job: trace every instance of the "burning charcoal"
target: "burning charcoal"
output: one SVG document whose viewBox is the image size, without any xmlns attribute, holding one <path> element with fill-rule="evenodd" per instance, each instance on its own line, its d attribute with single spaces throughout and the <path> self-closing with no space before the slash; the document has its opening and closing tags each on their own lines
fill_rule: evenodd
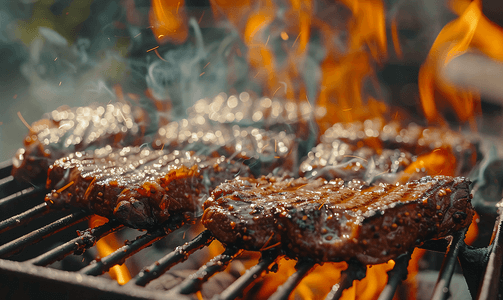
<svg viewBox="0 0 503 300">
<path fill-rule="evenodd" d="M 239 174 L 249 174 L 247 166 L 222 157 L 211 158 L 194 155 L 190 152 L 141 149 L 137 147 L 128 147 L 113 150 L 110 146 L 93 151 L 77 152 L 58 160 L 49 168 L 47 186 L 55 189 L 46 196 L 46 202 L 55 207 L 75 206 L 85 208 L 94 213 L 108 218 L 115 219 L 134 228 L 149 228 L 167 221 L 174 214 L 190 217 L 200 214 L 200 202 L 219 184 Z"/>
<path fill-rule="evenodd" d="M 445 237 L 470 225 L 474 213 L 470 201 L 469 179 L 438 176 L 433 178 L 427 177 L 401 185 L 381 184 L 369 187 L 362 182 L 355 180 L 346 182 L 340 179 L 329 181 L 322 179 L 312 180 L 304 178 L 292 179 L 285 179 L 274 177 L 263 177 L 256 179 L 240 177 L 222 184 L 213 191 L 210 198 L 203 204 L 205 209 L 202 219 L 203 224 L 222 242 L 251 250 L 262 250 L 281 246 L 288 255 L 295 257 L 309 257 L 317 261 L 348 261 L 355 258 L 364 264 L 373 264 L 382 263 L 394 258 L 429 239 Z"/>
<path fill-rule="evenodd" d="M 155 122 L 155 114 L 149 114 L 146 110 L 120 103 L 104 105 L 93 105 L 86 107 L 72 108 L 62 107 L 46 115 L 43 119 L 32 124 L 29 134 L 24 138 L 24 147 L 18 150 L 13 160 L 13 175 L 16 179 L 26 181 L 40 181 L 45 180 L 48 168 L 55 160 L 76 151 L 80 151 L 108 145 L 116 146 L 123 145 L 138 145 L 143 143 L 143 138 L 151 129 L 151 123 Z"/>
</svg>

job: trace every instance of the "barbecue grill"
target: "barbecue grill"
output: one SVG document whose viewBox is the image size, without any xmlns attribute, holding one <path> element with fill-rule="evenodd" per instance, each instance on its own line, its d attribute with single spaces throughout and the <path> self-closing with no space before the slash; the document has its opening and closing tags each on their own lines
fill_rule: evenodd
<svg viewBox="0 0 503 300">
<path fill-rule="evenodd" d="M 123 229 L 123 225 L 111 221 L 95 228 L 75 231 L 75 224 L 86 227 L 90 214 L 80 210 L 55 211 L 50 209 L 42 200 L 46 190 L 41 186 L 31 186 L 17 182 L 10 176 L 12 166 L 8 163 L 3 163 L 0 168 L 0 292 L 8 298 L 33 297 L 28 291 L 36 291 L 36 297 L 72 299 L 96 297 L 102 299 L 165 299 L 169 298 L 188 299 L 200 290 L 203 284 L 213 275 L 224 270 L 230 262 L 242 253 L 242 249 L 227 247 L 224 252 L 211 259 L 196 272 L 168 291 L 158 291 L 145 288 L 148 283 L 162 275 L 173 266 L 186 260 L 192 253 L 209 245 L 214 239 L 206 229 L 190 241 L 180 245 L 153 264 L 145 267 L 125 285 L 121 286 L 116 282 L 104 277 L 95 277 L 106 272 L 115 265 L 120 264 L 143 249 L 164 238 L 181 226 L 182 220 L 173 219 L 159 228 L 146 232 L 109 255 L 93 261 L 78 271 L 62 271 L 47 266 L 71 254 L 80 255 L 95 244 L 100 238 Z M 463 241 L 466 231 L 457 232 L 452 238 L 426 242 L 422 247 L 428 250 L 445 253 L 432 299 L 446 299 L 450 296 L 449 287 L 458 259 L 473 299 L 493 299 L 502 298 L 501 269 L 503 253 L 503 233 L 502 229 L 503 211 L 499 202 L 499 214 L 495 223 L 491 245 L 479 248 L 468 246 Z M 216 295 L 214 299 L 233 299 L 242 295 L 243 291 L 266 271 L 273 271 L 279 253 L 271 249 L 262 252 L 260 260 L 222 292 Z M 398 257 L 393 268 L 388 274 L 388 281 L 378 299 L 392 299 L 399 284 L 407 275 L 407 267 L 411 253 Z M 339 282 L 335 285 L 325 299 L 339 299 L 343 291 L 351 286 L 354 280 L 365 278 L 366 267 L 357 262 L 350 261 Z M 284 282 L 269 299 L 286 299 L 316 263 L 307 260 L 298 260 L 296 267 L 297 271 Z M 66 241 L 58 246 L 51 246 L 32 257 L 23 257 L 22 251 L 37 248 L 34 243 L 57 236 L 61 233 L 65 233 Z M 24 224 L 29 233 L 22 231 Z M 17 213 L 13 216 L 7 213 Z"/>
</svg>

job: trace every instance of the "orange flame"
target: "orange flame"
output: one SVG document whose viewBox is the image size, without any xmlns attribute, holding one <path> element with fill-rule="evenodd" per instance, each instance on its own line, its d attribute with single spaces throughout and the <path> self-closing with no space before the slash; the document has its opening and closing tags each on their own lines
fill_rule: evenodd
<svg viewBox="0 0 503 300">
<path fill-rule="evenodd" d="M 152 7 L 149 18 L 153 33 L 158 43 L 165 44 L 163 43 L 171 42 L 175 44 L 181 44 L 188 38 L 188 29 L 187 20 L 184 8 L 185 3 L 184 0 L 152 0 L 151 7 Z"/>
<path fill-rule="evenodd" d="M 477 239 L 479 231 L 478 224 L 480 220 L 480 217 L 478 213 L 476 211 L 472 221 L 472 222 L 466 234 L 464 241 L 467 245 L 470 245 Z"/>
<path fill-rule="evenodd" d="M 387 44 L 384 8 L 382 1 L 378 0 L 341 0 L 353 13 L 353 18 L 350 27 L 350 42 L 349 51 L 350 53 L 360 51 L 361 46 L 367 46 L 375 60 L 379 61 L 386 57 L 387 53 Z"/>
<path fill-rule="evenodd" d="M 225 16 L 238 31 L 248 49 L 248 62 L 252 70 L 251 77 L 263 86 L 265 95 L 276 96 L 300 102 L 307 98 L 306 88 L 301 74 L 311 35 L 311 25 L 319 30 L 322 36 L 326 55 L 321 65 L 321 87 L 318 93 L 317 105 L 325 108 L 326 114 L 318 119 L 321 132 L 336 122 L 362 120 L 382 117 L 387 108 L 384 104 L 371 96 L 362 94 L 365 80 L 374 78 L 374 65 L 382 63 L 387 56 L 387 41 L 385 23 L 384 5 L 381 0 L 344 0 L 340 1 L 353 13 L 348 28 L 348 40 L 343 51 L 333 42 L 335 37 L 341 34 L 326 22 L 317 18 L 314 9 L 313 0 L 290 0 L 280 4 L 287 7 L 283 18 L 278 20 L 278 7 L 273 0 L 242 1 L 236 2 L 225 0 L 211 0 L 213 12 L 217 18 Z M 322 266 L 318 266 L 307 276 L 303 279 L 290 298 L 317 299 L 329 293 L 331 287 L 327 282 L 338 282 L 342 270 L 347 267 L 347 263 L 327 263 Z M 357 282 L 343 294 L 343 299 L 370 299 L 377 298 L 387 282 L 386 272 L 393 267 L 394 261 L 388 263 L 372 266 L 367 271 L 367 277 Z M 251 298 L 268 298 L 295 270 L 295 260 L 280 259 L 279 263 L 280 267 L 277 273 L 265 275 L 260 288 Z M 272 40 L 281 42 L 285 58 L 281 64 L 273 48 Z M 210 248 L 214 254 L 221 250 L 219 245 L 214 243 Z M 399 49 L 398 40 L 395 38 L 395 49 Z M 286 84 L 285 92 L 281 87 Z"/>
<path fill-rule="evenodd" d="M 400 44 L 396 18 L 393 18 L 391 22 L 391 31 L 393 44 L 395 51 L 396 54 L 399 59 L 402 59 L 403 57 L 402 48 L 401 50 Z"/>
<path fill-rule="evenodd" d="M 289 299 L 322 299 L 330 292 L 332 285 L 340 281 L 341 277 L 341 272 L 347 268 L 347 262 L 340 262 L 338 263 L 326 263 L 322 265 L 317 265 L 300 283 L 290 296 Z M 352 287 L 345 290 L 342 295 L 341 299 L 345 300 L 356 299 L 376 299 L 382 291 L 387 281 L 387 277 L 386 272 L 392 269 L 395 262 L 391 260 L 387 263 L 367 267 L 367 276 L 360 281 L 355 281 Z M 244 298 L 246 299 L 266 299 L 284 282 L 295 272 L 295 267 L 296 261 L 283 258 L 278 261 L 279 270 L 275 273 L 271 273 L 264 276 L 260 290 Z"/>
<path fill-rule="evenodd" d="M 437 108 L 440 99 L 435 98 L 440 97 L 445 98 L 453 108 L 460 121 L 469 121 L 475 128 L 473 116 L 479 111 L 480 94 L 476 91 L 456 87 L 441 78 L 442 70 L 452 59 L 469 51 L 475 49 L 496 60 L 503 61 L 503 29 L 488 20 L 482 13 L 480 1 L 474 1 L 467 5 L 467 0 L 453 1 L 452 7 L 454 11 L 460 12 L 465 8 L 460 17 L 446 25 L 438 35 L 430 51 L 427 59 L 421 68 L 419 75 L 419 89 L 424 112 L 429 121 L 444 122 Z"/>
<path fill-rule="evenodd" d="M 412 163 L 404 170 L 404 174 L 398 180 L 399 182 L 404 183 L 409 181 L 413 176 L 419 172 L 425 173 L 431 176 L 438 175 L 455 176 L 456 170 L 456 158 L 450 149 L 438 148 L 431 152 L 426 154 L 421 155 Z"/>
<path fill-rule="evenodd" d="M 282 18 L 278 21 L 277 14 L 278 8 L 274 1 L 269 0 L 259 1 L 245 1 L 233 2 L 225 0 L 212 0 L 211 4 L 216 17 L 224 16 L 234 25 L 248 49 L 247 59 L 250 66 L 250 77 L 264 88 L 263 94 L 271 97 L 275 95 L 288 99 L 306 99 L 305 89 L 300 70 L 304 68 L 305 54 L 308 48 L 313 10 L 313 4 L 311 0 L 290 0 L 282 3 L 286 8 Z M 285 59 L 278 60 L 274 51 L 273 45 L 277 43 L 277 39 L 282 42 L 281 49 L 284 53 Z"/>
<path fill-rule="evenodd" d="M 325 115 L 316 117 L 321 132 L 336 122 L 348 122 L 382 117 L 387 110 L 386 105 L 371 95 L 365 95 L 363 87 L 367 81 L 374 83 L 377 91 L 380 87 L 375 84 L 375 65 L 383 63 L 388 54 L 384 7 L 382 0 L 340 0 L 352 13 L 347 29 L 347 40 L 342 48 L 333 38 L 341 35 L 341 31 L 318 17 L 314 11 L 316 5 L 310 0 L 287 0 L 278 4 L 272 0 L 248 0 L 236 2 L 227 0 L 211 0 L 212 8 L 216 18 L 225 17 L 236 28 L 248 50 L 247 58 L 251 69 L 251 78 L 262 86 L 264 96 L 276 96 L 300 102 L 308 98 L 302 74 L 313 28 L 319 30 L 326 54 L 321 64 L 321 83 L 316 104 L 325 110 Z M 483 40 L 471 31 L 483 21 L 473 21 L 481 18 L 474 7 L 455 27 L 462 27 L 456 34 L 449 33 L 445 38 L 439 37 L 434 47 L 443 51 L 445 46 L 439 46 L 442 41 L 461 41 L 441 55 L 435 56 L 439 50 L 432 49 L 429 55 L 440 60 L 429 59 L 435 62 L 428 71 L 436 76 L 436 65 L 444 64 L 467 49 L 468 44 Z M 317 267 L 303 279 L 289 299 L 317 299 L 327 294 L 331 287 L 327 282 L 338 283 L 342 271 L 347 268 L 347 263 L 327 263 Z M 420 170 L 430 175 L 454 175 L 456 171 L 456 160 L 451 149 L 436 149 L 430 153 L 421 156 L 404 172 L 404 182 Z M 376 299 L 387 282 L 387 273 L 394 265 L 394 261 L 367 268 L 367 276 L 361 281 L 355 282 L 352 287 L 343 293 L 343 299 Z M 260 288 L 244 298 L 268 298 L 295 270 L 296 260 L 280 259 L 278 273 L 266 274 L 260 281 Z M 416 248 L 409 264 L 409 275 L 406 283 L 409 287 L 409 298 L 415 298 L 415 276 L 418 270 L 418 261 L 426 251 Z M 463 93 L 464 106 L 457 106 L 462 118 L 468 119 L 474 113 L 473 96 Z M 391 36 L 397 57 L 402 56 L 397 29 L 396 20 L 392 20 Z M 437 116 L 435 104 L 431 98 L 427 114 Z M 210 248 L 212 255 L 222 251 L 220 244 L 214 242 Z M 465 2 L 452 7 L 459 12 L 468 6 L 467 0 L 460 0 Z M 278 43 L 281 47 L 283 59 L 278 57 Z M 459 97 L 459 92 L 446 89 Z M 432 76 L 430 83 L 436 82 Z"/>
<path fill-rule="evenodd" d="M 318 105 L 325 107 L 328 113 L 318 120 L 321 130 L 325 130 L 329 126 L 336 122 L 347 122 L 382 117 L 387 108 L 383 103 L 370 96 L 362 95 L 364 80 L 373 78 L 374 74 L 373 62 L 381 63 L 387 55 L 387 43 L 383 2 L 379 0 L 344 0 L 343 3 L 350 9 L 353 14 L 348 31 L 349 39 L 346 51 L 342 53 L 336 47 L 326 44 L 328 54 L 321 66 L 322 70 L 322 76 L 321 89 L 318 101 Z M 338 34 L 322 23 L 322 30 L 327 41 Z"/>
<path fill-rule="evenodd" d="M 318 28 L 323 37 L 325 47 L 327 54 L 321 65 L 321 87 L 318 93 L 317 104 L 325 108 L 328 113 L 318 120 L 322 131 L 334 123 L 340 121 L 364 120 L 368 118 L 381 117 L 386 108 L 383 104 L 372 97 L 362 95 L 362 89 L 365 79 L 374 77 L 373 62 L 381 63 L 387 56 L 387 43 L 385 23 L 384 7 L 381 0 L 345 0 L 341 2 L 352 11 L 352 16 L 348 29 L 348 42 L 343 52 L 331 41 L 341 33 L 322 20 L 317 19 L 314 12 L 315 6 L 311 0 L 290 0 L 282 4 L 282 9 L 286 7 L 285 12 L 280 14 L 277 6 L 272 0 L 256 1 L 247 0 L 238 4 L 227 0 L 211 0 L 212 8 L 217 17 L 224 16 L 231 22 L 241 35 L 244 42 L 248 49 L 248 62 L 251 68 L 251 77 L 264 88 L 263 95 L 276 96 L 295 101 L 307 99 L 307 91 L 301 71 L 305 68 L 305 58 L 309 45 L 312 27 Z M 272 40 L 280 40 L 282 53 L 286 58 L 281 60 L 277 58 Z"/>
<path fill-rule="evenodd" d="M 97 249 L 100 257 L 104 257 L 112 253 L 120 247 L 119 243 L 114 234 L 109 234 L 99 240 L 96 244 Z M 131 278 L 128 268 L 124 264 L 113 266 L 108 272 L 111 278 L 117 281 L 121 285 L 126 284 Z M 89 227 L 94 228 L 100 226 L 108 222 L 108 219 L 97 215 L 93 215 L 89 221 Z"/>
</svg>

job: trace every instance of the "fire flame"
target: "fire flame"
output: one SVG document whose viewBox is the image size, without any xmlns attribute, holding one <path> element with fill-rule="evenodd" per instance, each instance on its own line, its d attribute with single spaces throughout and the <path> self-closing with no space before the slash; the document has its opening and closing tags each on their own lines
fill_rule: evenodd
<svg viewBox="0 0 503 300">
<path fill-rule="evenodd" d="M 479 110 L 480 95 L 476 90 L 456 87 L 442 78 L 442 69 L 454 58 L 474 49 L 498 61 L 503 61 L 503 29 L 491 22 L 483 15 L 480 1 L 474 1 L 467 5 L 466 1 L 453 1 L 452 7 L 454 11 L 463 13 L 458 18 L 445 26 L 437 37 L 430 51 L 427 59 L 421 68 L 419 75 L 419 89 L 424 112 L 429 121 L 444 123 L 443 118 L 438 111 L 445 107 L 439 106 L 442 98 L 446 99 L 461 122 L 468 121 L 474 127 L 474 117 Z"/>
<path fill-rule="evenodd" d="M 149 19 L 155 37 L 158 43 L 163 44 L 169 42 L 176 44 L 181 44 L 188 38 L 188 27 L 184 8 L 185 4 L 185 0 L 152 0 L 151 4 L 152 8 Z"/>
<path fill-rule="evenodd" d="M 318 105 L 325 107 L 328 113 L 317 121 L 322 131 L 335 122 L 347 122 L 381 117 L 386 110 L 386 106 L 373 97 L 362 93 L 363 86 L 366 80 L 372 78 L 374 74 L 373 62 L 381 63 L 387 55 L 387 43 L 383 2 L 379 0 L 361 1 L 344 0 L 343 3 L 353 12 L 348 29 L 349 40 L 345 51 L 341 51 L 335 46 L 327 42 L 325 46 L 328 52 L 326 58 L 321 64 L 322 74 L 322 79 Z M 332 40 L 331 36 L 337 36 L 337 32 L 322 23 L 321 26 L 324 37 L 327 41 Z"/>
<path fill-rule="evenodd" d="M 109 234 L 99 240 L 96 244 L 97 249 L 100 257 L 104 257 L 112 253 L 120 247 L 119 243 L 117 239 L 114 234 Z M 117 281 L 121 285 L 126 284 L 131 278 L 128 268 L 124 264 L 113 266 L 108 272 L 111 278 Z M 97 215 L 93 215 L 89 220 L 89 224 L 90 228 L 94 228 L 102 225 L 108 222 L 108 219 Z"/>
<path fill-rule="evenodd" d="M 211 6 L 215 19 L 226 19 L 237 31 L 247 49 L 246 57 L 250 70 L 249 78 L 263 88 L 263 96 L 280 97 L 296 102 L 313 101 L 326 112 L 316 117 L 321 133 L 334 123 L 369 119 L 382 118 L 388 109 L 378 96 L 368 94 L 363 87 L 370 82 L 379 94 L 379 87 L 375 78 L 375 65 L 382 64 L 388 55 L 384 3 L 380 0 L 339 0 L 351 14 L 345 29 L 337 28 L 316 13 L 317 3 L 311 0 L 293 0 L 277 1 L 269 0 L 245 1 L 211 0 Z M 502 52 L 497 46 L 491 46 L 479 29 L 484 24 L 484 30 L 495 36 L 500 33 L 482 16 L 478 2 L 468 3 L 464 1 L 453 1 L 453 10 L 463 12 L 459 18 L 444 28 L 435 42 L 428 58 L 421 70 L 419 82 L 422 102 L 428 119 L 432 121 L 441 121 L 433 95 L 436 88 L 449 100 L 461 120 L 472 120 L 477 107 L 478 95 L 470 91 L 461 91 L 440 80 L 438 73 L 440 67 L 445 65 L 453 58 L 465 52 L 470 46 L 484 48 L 483 52 L 494 58 Z M 153 0 L 150 18 L 153 31 L 159 42 L 184 43 L 188 34 L 185 15 L 181 9 L 185 2 Z M 347 263 L 326 263 L 317 267 L 303 279 L 290 298 L 317 299 L 329 293 L 331 287 L 327 282 L 338 282 L 342 271 L 347 268 Z M 436 149 L 430 153 L 421 156 L 407 169 L 401 181 L 406 181 L 420 169 L 430 175 L 455 175 L 456 160 L 451 149 Z M 394 261 L 367 268 L 367 276 L 343 293 L 343 299 L 376 299 L 387 282 L 387 273 L 394 265 Z M 321 37 L 325 55 L 320 65 L 319 90 L 309 92 L 304 76 L 311 37 L 316 33 Z M 295 260 L 280 259 L 278 272 L 266 275 L 261 280 L 261 287 L 255 296 L 259 298 L 267 298 L 295 271 Z M 418 262 L 424 253 L 422 249 L 416 249 L 409 264 L 409 275 L 406 283 L 409 287 L 409 297 L 415 298 L 415 275 L 418 271 Z M 402 56 L 395 19 L 391 21 L 391 36 L 397 57 Z M 209 248 L 212 257 L 224 249 L 215 241 Z M 347 40 L 338 39 L 347 32 Z"/>
<path fill-rule="evenodd" d="M 320 88 L 317 94 L 316 104 L 327 112 L 316 120 L 322 132 L 336 122 L 348 122 L 373 118 L 382 118 L 388 109 L 378 98 L 364 93 L 363 87 L 367 82 L 374 83 L 375 90 L 379 90 L 374 73 L 375 65 L 382 64 L 387 57 L 387 42 L 384 7 L 382 0 L 340 0 L 352 14 L 346 27 L 347 40 L 342 47 L 339 40 L 335 41 L 334 37 L 341 36 L 341 29 L 336 28 L 315 13 L 315 4 L 310 0 L 291 0 L 279 3 L 271 0 L 257 1 L 243 1 L 236 3 L 226 0 L 211 0 L 212 9 L 217 19 L 224 17 L 236 28 L 248 50 L 247 58 L 251 69 L 250 77 L 264 88 L 264 95 L 275 96 L 302 101 L 307 98 L 308 93 L 301 74 L 304 69 L 310 38 L 315 29 L 319 31 L 326 54 L 321 64 Z M 329 293 L 331 287 L 327 282 L 338 282 L 342 271 L 347 267 L 347 263 L 327 263 L 322 266 L 318 266 L 307 276 L 303 279 L 289 299 L 317 299 Z M 430 153 L 421 156 L 405 171 L 404 182 L 412 176 L 420 169 L 430 175 L 455 175 L 456 159 L 450 149 L 436 149 Z M 387 273 L 394 265 L 394 261 L 369 267 L 365 278 L 343 293 L 343 299 L 376 299 L 387 282 Z M 261 281 L 260 289 L 251 297 L 266 298 L 294 272 L 295 260 L 279 259 L 279 272 L 266 275 Z M 415 299 L 415 284 L 414 277 L 418 270 L 418 262 L 425 250 L 416 249 L 409 264 L 409 275 L 406 283 L 409 287 L 410 296 Z M 391 29 L 394 48 L 398 56 L 402 56 L 395 20 Z M 463 50 L 463 45 L 451 49 L 450 57 Z M 284 53 L 279 54 L 273 46 L 279 42 Z M 465 118 L 473 114 L 473 110 L 466 112 Z M 284 14 L 278 13 L 279 9 L 284 10 Z M 282 59 L 279 55 L 287 57 Z"/>
<path fill-rule="evenodd" d="M 347 268 L 347 262 L 340 262 L 338 263 L 326 263 L 322 265 L 317 265 L 302 281 L 290 296 L 290 299 L 321 299 L 330 292 L 332 285 L 340 281 L 341 277 L 341 272 Z M 394 264 L 392 260 L 387 263 L 367 267 L 367 276 L 360 281 L 354 282 L 353 286 L 344 291 L 341 299 L 347 300 L 352 299 L 375 299 L 379 295 L 387 281 L 387 276 L 382 275 L 393 268 Z M 277 272 L 266 274 L 262 279 L 262 284 L 258 291 L 250 293 L 245 299 L 266 299 L 272 295 L 278 287 L 290 277 L 295 271 L 295 267 L 296 261 L 284 258 L 277 261 L 279 267 Z"/>
</svg>

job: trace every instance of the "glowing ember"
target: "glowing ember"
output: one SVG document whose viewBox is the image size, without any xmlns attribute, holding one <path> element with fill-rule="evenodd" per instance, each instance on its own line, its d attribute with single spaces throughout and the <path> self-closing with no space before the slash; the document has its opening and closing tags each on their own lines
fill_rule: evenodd
<svg viewBox="0 0 503 300">
<path fill-rule="evenodd" d="M 99 240 L 96 244 L 97 249 L 100 257 L 104 257 L 112 253 L 120 247 L 119 243 L 114 234 L 109 234 Z M 124 264 L 113 266 L 108 272 L 111 278 L 117 281 L 121 285 L 126 284 L 131 278 L 128 268 Z M 108 219 L 97 215 L 93 215 L 89 220 L 89 224 L 90 228 L 94 228 L 102 225 L 108 222 Z"/>
</svg>

